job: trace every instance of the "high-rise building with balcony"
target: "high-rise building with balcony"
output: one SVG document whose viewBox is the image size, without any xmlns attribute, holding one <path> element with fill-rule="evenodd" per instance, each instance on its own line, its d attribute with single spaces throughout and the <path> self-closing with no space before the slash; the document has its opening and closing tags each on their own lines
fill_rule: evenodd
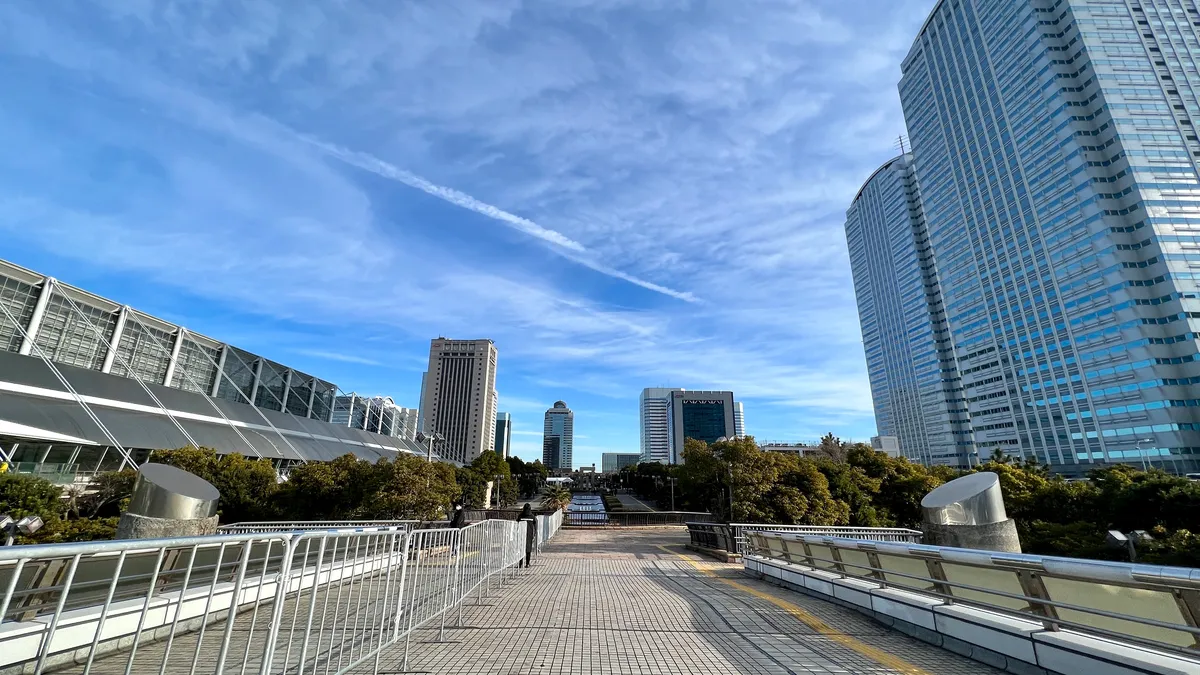
<svg viewBox="0 0 1200 675">
<path fill-rule="evenodd" d="M 908 458 L 927 464 L 968 465 L 971 447 L 969 423 L 958 382 L 953 351 L 942 308 L 936 267 L 929 247 L 919 191 L 910 156 L 904 155 L 888 160 L 867 179 L 847 211 L 845 227 L 878 433 L 898 438 L 901 449 Z"/>
<path fill-rule="evenodd" d="M 670 442 L 670 435 L 667 419 L 671 393 L 683 390 L 679 388 L 645 388 L 641 394 L 639 404 L 640 426 L 640 462 L 651 462 L 669 463 L 671 455 Z"/>
<path fill-rule="evenodd" d="M 545 413 L 544 426 L 543 457 L 542 462 L 548 469 L 558 469 L 569 470 L 573 468 L 573 413 L 563 401 L 558 401 Z"/>
<path fill-rule="evenodd" d="M 1200 328 L 1200 234 L 1200 77 L 1196 65 L 1200 50 L 1200 13 L 1194 3 L 1175 0 L 1088 0 L 985 2 L 981 0 L 943 0 L 934 7 L 903 62 L 900 89 L 930 248 L 939 275 L 941 300 L 976 452 L 1037 459 L 1064 473 L 1080 473 L 1105 462 L 1153 464 L 1176 472 L 1197 471 L 1200 454 L 1200 364 L 1196 336 Z M 899 435 L 902 452 L 909 453 L 903 432 L 880 427 L 879 433 Z"/>
<path fill-rule="evenodd" d="M 445 440 L 439 443 L 440 455 L 445 459 L 469 464 L 484 451 L 494 449 L 497 402 L 495 385 L 498 354 L 494 343 L 488 339 L 468 340 L 456 340 L 439 337 L 431 341 L 428 369 L 419 410 L 424 411 L 427 430 L 441 435 Z"/>
<path fill-rule="evenodd" d="M 744 436 L 745 434 L 744 414 L 743 403 L 739 401 L 735 401 L 734 406 L 734 422 L 735 436 L 740 437 Z"/>
</svg>

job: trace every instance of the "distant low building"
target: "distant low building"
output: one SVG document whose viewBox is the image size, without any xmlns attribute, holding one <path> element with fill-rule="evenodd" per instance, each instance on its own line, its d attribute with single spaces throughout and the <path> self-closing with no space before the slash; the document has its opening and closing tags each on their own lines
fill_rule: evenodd
<svg viewBox="0 0 1200 675">
<path fill-rule="evenodd" d="M 812 457 L 820 455 L 820 448 L 817 446 L 800 443 L 772 442 L 768 442 L 759 445 L 760 450 L 798 455 L 802 457 Z"/>
<path fill-rule="evenodd" d="M 899 438 L 895 436 L 888 436 L 875 436 L 871 438 L 871 445 L 875 450 L 884 452 L 891 457 L 899 457 L 901 453 Z"/>
<path fill-rule="evenodd" d="M 602 462 L 601 464 L 603 473 L 616 473 L 626 466 L 637 465 L 641 457 L 640 453 L 602 453 Z"/>
</svg>

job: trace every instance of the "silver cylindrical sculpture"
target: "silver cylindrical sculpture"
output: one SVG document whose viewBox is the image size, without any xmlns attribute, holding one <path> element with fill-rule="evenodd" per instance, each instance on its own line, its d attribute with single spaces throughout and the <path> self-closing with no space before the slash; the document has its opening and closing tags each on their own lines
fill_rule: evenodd
<svg viewBox="0 0 1200 675">
<path fill-rule="evenodd" d="M 1015 522 L 1007 517 L 998 475 L 993 472 L 980 472 L 955 479 L 933 490 L 922 499 L 924 540 L 926 544 L 1011 552 L 1021 552 Z"/>
<path fill-rule="evenodd" d="M 127 511 L 121 515 L 116 538 L 123 539 L 193 536 L 216 533 L 219 491 L 208 482 L 186 471 L 164 464 L 145 464 L 140 468 Z"/>
</svg>

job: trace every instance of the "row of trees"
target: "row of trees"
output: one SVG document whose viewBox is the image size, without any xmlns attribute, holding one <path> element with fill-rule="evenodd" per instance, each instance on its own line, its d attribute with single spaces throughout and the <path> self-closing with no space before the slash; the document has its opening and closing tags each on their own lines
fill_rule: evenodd
<svg viewBox="0 0 1200 675">
<path fill-rule="evenodd" d="M 238 454 L 220 455 L 209 449 L 188 448 L 152 452 L 150 461 L 177 466 L 210 482 L 220 491 L 219 514 L 221 523 L 258 520 L 444 519 L 452 503 L 461 503 L 466 508 L 483 508 L 489 482 L 493 483 L 492 504 L 514 506 L 520 494 L 535 495 L 546 473 L 540 463 L 526 464 L 514 456 L 507 460 L 487 451 L 468 466 L 460 467 L 406 455 L 372 464 L 348 454 L 328 463 L 308 463 L 292 468 L 286 481 L 281 482 L 269 460 L 247 458 Z M 28 515 L 40 515 L 47 524 L 32 540 L 36 542 L 61 542 L 113 538 L 119 516 L 132 493 L 136 472 L 128 470 L 100 474 L 87 492 L 61 488 L 41 478 L 17 473 L 0 473 L 0 512 L 19 518 Z"/>
<path fill-rule="evenodd" d="M 670 467 L 656 463 L 624 468 L 622 482 L 643 497 L 668 508 L 673 478 L 676 509 L 708 511 L 726 521 L 743 522 L 882 527 L 917 527 L 921 519 L 920 501 L 931 489 L 963 474 L 948 467 L 929 467 L 890 457 L 862 444 L 846 444 L 828 435 L 814 458 L 761 450 L 750 437 L 708 444 L 688 439 L 683 455 L 685 463 Z M 1087 481 L 1068 481 L 1050 474 L 1047 467 L 1033 462 L 1015 463 L 998 456 L 972 470 L 998 473 L 1009 517 L 1016 520 L 1025 552 L 1076 557 L 1121 559 L 1124 552 L 1105 547 L 1106 530 L 1148 530 L 1154 537 L 1138 554 L 1146 561 L 1200 567 L 1200 484 L 1158 470 L 1142 471 L 1125 464 L 1094 470 Z"/>
</svg>

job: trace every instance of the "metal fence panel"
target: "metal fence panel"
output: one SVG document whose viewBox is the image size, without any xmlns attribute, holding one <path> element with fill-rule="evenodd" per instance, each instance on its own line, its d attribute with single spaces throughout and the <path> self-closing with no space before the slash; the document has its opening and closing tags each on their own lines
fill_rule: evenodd
<svg viewBox="0 0 1200 675">
<path fill-rule="evenodd" d="M 407 527 L 327 527 L 284 532 L 230 534 L 191 538 L 7 547 L 0 554 L 0 672 L 42 673 L 48 669 L 85 673 L 339 673 L 371 665 L 377 671 L 381 650 L 403 640 L 406 647 L 414 629 L 461 623 L 461 606 L 473 595 L 477 599 L 524 558 L 526 522 L 492 520 L 461 528 L 411 529 Z M 551 516 L 547 537 L 558 530 Z"/>
</svg>

